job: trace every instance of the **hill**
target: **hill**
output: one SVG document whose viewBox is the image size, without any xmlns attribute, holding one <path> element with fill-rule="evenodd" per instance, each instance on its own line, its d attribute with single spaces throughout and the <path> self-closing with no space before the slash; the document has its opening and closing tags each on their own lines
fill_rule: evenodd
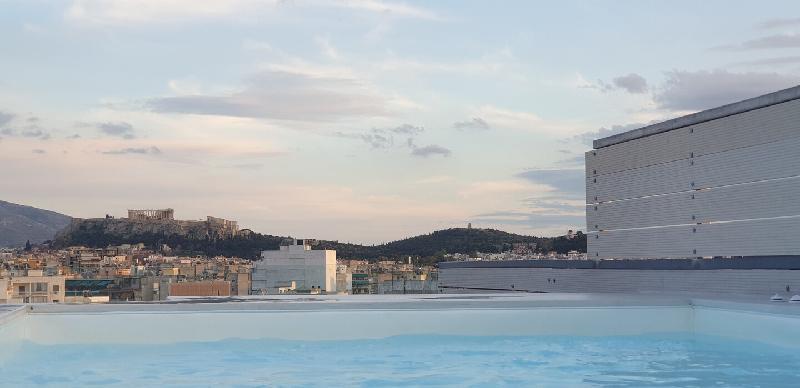
<svg viewBox="0 0 800 388">
<path fill-rule="evenodd" d="M 32 243 L 39 243 L 53 239 L 56 234 L 70 223 L 71 217 L 59 213 L 4 201 L 0 201 L 0 247 L 23 247 L 28 240 Z"/>
<path fill-rule="evenodd" d="M 246 236 L 238 236 L 231 238 L 211 238 L 194 232 L 175 223 L 151 223 L 144 226 L 141 222 L 124 219 L 100 219 L 76 220 L 55 240 L 55 246 L 82 245 L 92 247 L 100 247 L 130 243 L 143 243 L 153 249 L 165 244 L 177 252 L 188 255 L 193 254 L 235 256 L 253 259 L 259 257 L 261 250 L 279 249 L 280 243 L 289 237 L 252 233 Z M 569 240 L 563 237 L 547 238 L 519 235 L 492 229 L 477 229 L 453 228 L 379 245 L 361 245 L 319 240 L 314 249 L 335 249 L 339 258 L 354 259 L 404 258 L 408 256 L 424 258 L 434 262 L 446 253 L 500 252 L 510 249 L 513 243 L 536 243 L 541 251 L 555 251 L 564 253 L 570 250 L 586 251 L 586 235 L 580 234 L 574 239 Z"/>
<path fill-rule="evenodd" d="M 321 242 L 319 246 L 329 249 L 335 249 L 345 257 L 363 257 L 367 258 L 412 256 L 423 257 L 433 257 L 440 256 L 446 253 L 465 253 L 482 252 L 491 253 L 502 252 L 510 249 L 514 243 L 536 243 L 541 251 L 548 251 L 553 250 L 563 253 L 572 250 L 585 252 L 586 244 L 585 237 L 582 233 L 578 238 L 569 240 L 564 237 L 547 238 L 515 234 L 493 229 L 451 228 L 384 244 L 372 246 L 326 242 Z"/>
<path fill-rule="evenodd" d="M 52 246 L 58 248 L 70 246 L 105 247 L 110 245 L 133 244 L 143 243 L 149 248 L 157 250 L 163 245 L 167 245 L 177 253 L 189 255 L 226 256 L 248 258 L 258 258 L 261 250 L 278 249 L 285 237 L 266 235 L 255 233 L 249 235 L 230 238 L 213 237 L 207 233 L 204 222 L 188 221 L 145 221 L 122 219 L 76 219 L 56 236 Z"/>
</svg>

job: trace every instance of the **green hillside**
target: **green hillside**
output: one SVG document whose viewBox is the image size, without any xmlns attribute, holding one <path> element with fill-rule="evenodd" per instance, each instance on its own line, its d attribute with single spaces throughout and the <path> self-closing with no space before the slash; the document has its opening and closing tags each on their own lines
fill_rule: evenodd
<svg viewBox="0 0 800 388">
<path fill-rule="evenodd" d="M 313 249 L 336 249 L 338 258 L 347 259 L 373 259 L 386 258 L 393 259 L 411 256 L 433 261 L 440 260 L 445 253 L 503 252 L 510 249 L 513 243 L 536 243 L 542 252 L 553 250 L 562 253 L 572 250 L 586 252 L 586 238 L 581 232 L 575 239 L 568 239 L 564 237 L 546 238 L 514 234 L 492 229 L 479 229 L 453 228 L 379 245 L 360 245 L 320 240 Z M 257 258 L 262 250 L 278 249 L 280 243 L 289 237 L 276 236 L 254 233 L 229 239 L 199 239 L 167 229 L 163 233 L 137 232 L 135 228 L 126 228 L 124 234 L 109 226 L 119 224 L 120 220 L 111 221 L 95 220 L 77 220 L 56 238 L 55 246 L 82 245 L 92 247 L 102 247 L 127 243 L 144 243 L 149 247 L 156 248 L 166 244 L 177 252 L 188 255 L 193 254 L 235 256 L 247 258 Z"/>
</svg>

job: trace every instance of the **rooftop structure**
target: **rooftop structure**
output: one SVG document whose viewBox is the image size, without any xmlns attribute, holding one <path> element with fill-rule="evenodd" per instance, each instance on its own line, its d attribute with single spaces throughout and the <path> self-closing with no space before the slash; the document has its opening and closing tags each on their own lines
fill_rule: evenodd
<svg viewBox="0 0 800 388">
<path fill-rule="evenodd" d="M 800 187 L 800 86 L 667 121 L 594 141 L 595 149 L 586 153 L 586 170 L 588 257 L 593 259 L 800 256 L 800 240 L 787 231 L 800 229 L 800 203 L 795 198 Z"/>
</svg>

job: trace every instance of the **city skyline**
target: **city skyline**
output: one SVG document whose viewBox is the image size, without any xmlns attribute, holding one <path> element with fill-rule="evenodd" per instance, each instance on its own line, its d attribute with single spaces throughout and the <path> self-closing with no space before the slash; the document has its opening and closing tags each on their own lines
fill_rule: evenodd
<svg viewBox="0 0 800 388">
<path fill-rule="evenodd" d="M 176 208 L 180 219 L 197 219 L 215 213 L 261 233 L 307 236 L 362 243 L 379 243 L 455 226 L 489 227 L 519 233 L 549 236 L 585 229 L 583 153 L 594 138 L 796 85 L 800 79 L 800 19 L 784 18 L 800 8 L 795 2 L 747 3 L 526 2 L 498 6 L 474 2 L 284 1 L 205 2 L 174 0 L 146 4 L 136 1 L 5 2 L 0 25 L 3 60 L 0 66 L 0 199 L 81 217 L 123 216 L 127 208 Z M 677 29 L 672 20 L 685 20 Z"/>
</svg>

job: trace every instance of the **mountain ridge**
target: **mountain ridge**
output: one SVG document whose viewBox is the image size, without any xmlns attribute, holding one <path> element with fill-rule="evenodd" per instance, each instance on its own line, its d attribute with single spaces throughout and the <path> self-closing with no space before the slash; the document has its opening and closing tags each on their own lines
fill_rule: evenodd
<svg viewBox="0 0 800 388">
<path fill-rule="evenodd" d="M 54 238 L 57 232 L 61 230 L 71 222 L 72 217 L 57 212 L 0 200 L 0 247 L 20 247 L 25 245 L 27 241 L 38 244 Z"/>
</svg>

